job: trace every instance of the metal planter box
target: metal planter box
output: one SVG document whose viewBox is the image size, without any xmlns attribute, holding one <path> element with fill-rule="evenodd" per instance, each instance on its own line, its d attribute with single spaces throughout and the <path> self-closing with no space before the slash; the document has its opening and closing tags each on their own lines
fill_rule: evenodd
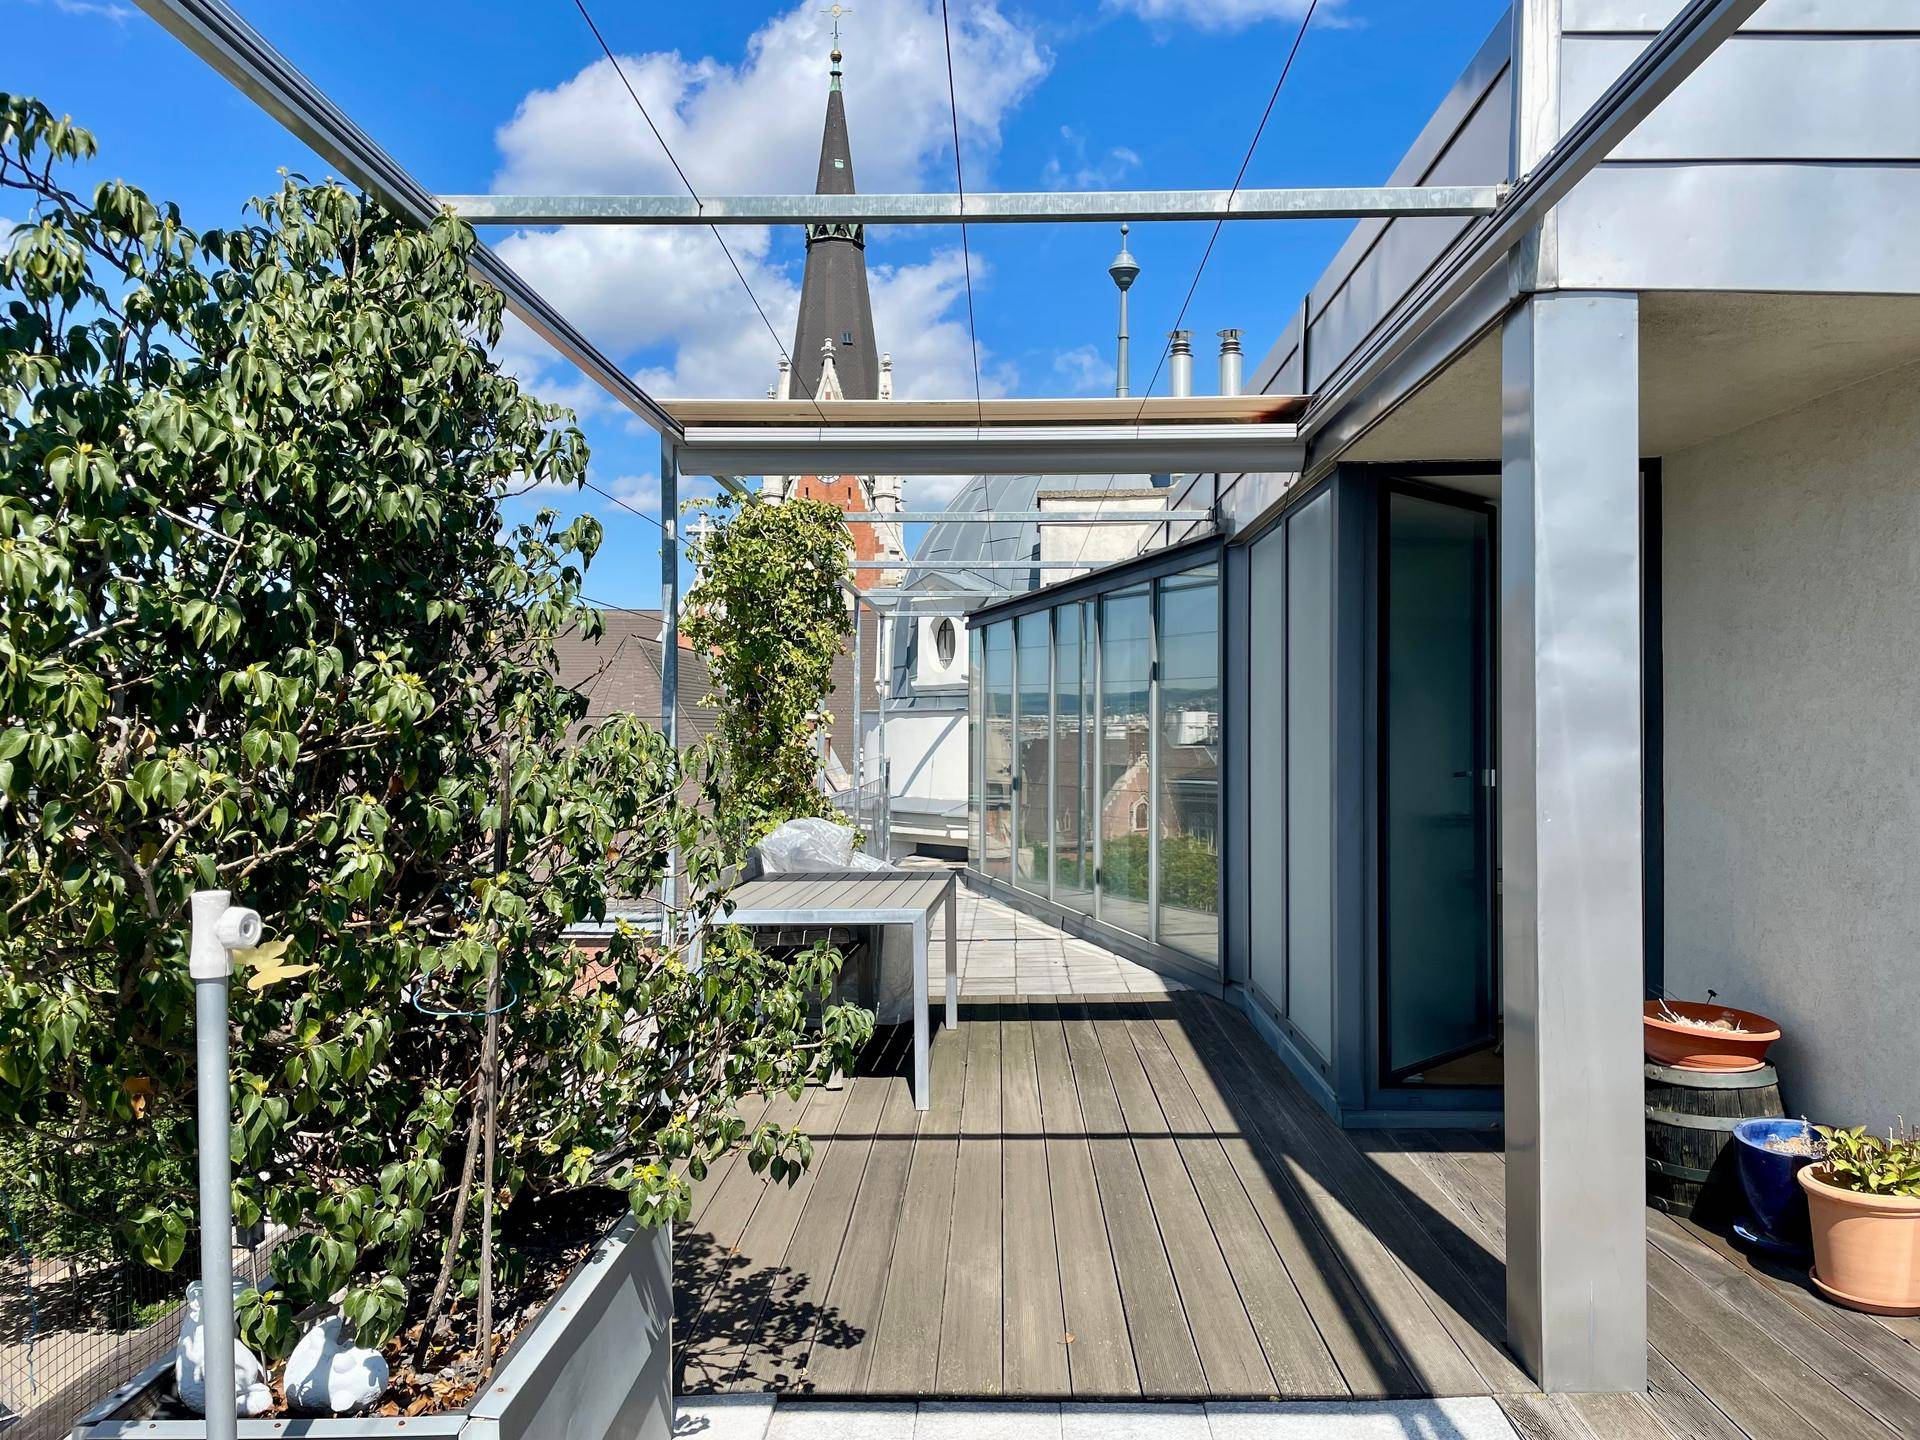
<svg viewBox="0 0 1920 1440">
<path fill-rule="evenodd" d="M 239 1420 L 240 1440 L 283 1440 L 295 1436 L 324 1440 L 366 1437 L 458 1437 L 462 1440 L 669 1440 L 673 1424 L 671 1352 L 671 1230 L 644 1230 L 630 1217 L 615 1225 L 508 1352 L 489 1387 L 463 1411 L 412 1417 L 264 1418 Z M 204 1422 L 151 1418 L 170 1381 L 171 1356 L 104 1399 L 73 1426 L 72 1440 L 204 1440 Z"/>
</svg>

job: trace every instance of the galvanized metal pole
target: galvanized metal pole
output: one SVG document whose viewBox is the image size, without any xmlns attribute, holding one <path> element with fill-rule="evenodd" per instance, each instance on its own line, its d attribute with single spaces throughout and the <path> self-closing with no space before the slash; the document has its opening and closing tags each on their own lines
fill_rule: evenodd
<svg viewBox="0 0 1920 1440">
<path fill-rule="evenodd" d="M 864 684 L 862 621 L 862 602 L 857 588 L 853 595 L 854 644 L 854 678 L 851 723 L 852 728 L 850 773 L 855 806 L 859 806 L 862 774 L 862 692 Z"/>
<path fill-rule="evenodd" d="M 660 477 L 661 540 L 660 547 L 662 614 L 660 684 L 660 725 L 668 744 L 678 752 L 678 614 L 680 597 L 678 519 L 678 453 L 672 437 L 661 434 Z M 670 851 L 662 888 L 662 938 L 670 946 L 673 935 L 673 912 L 678 896 L 678 851 Z"/>
<path fill-rule="evenodd" d="M 189 967 L 196 998 L 196 1070 L 201 1309 L 207 1440 L 234 1440 L 237 1430 L 237 1401 L 235 1383 L 235 1321 L 232 1282 L 232 1244 L 228 1000 L 233 948 L 258 944 L 262 925 L 256 912 L 232 907 L 227 890 L 206 890 L 192 894 Z"/>
<path fill-rule="evenodd" d="M 1119 292 L 1115 392 L 1116 397 L 1127 397 L 1130 393 L 1130 341 L 1128 311 L 1128 293 L 1141 268 L 1128 251 L 1126 239 L 1131 227 L 1124 221 L 1121 226 L 1121 250 L 1107 270 Z"/>
</svg>

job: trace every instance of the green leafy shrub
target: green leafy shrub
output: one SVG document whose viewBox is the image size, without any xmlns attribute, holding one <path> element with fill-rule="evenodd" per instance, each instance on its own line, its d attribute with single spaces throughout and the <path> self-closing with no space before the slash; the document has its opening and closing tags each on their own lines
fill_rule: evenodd
<svg viewBox="0 0 1920 1440">
<path fill-rule="evenodd" d="M 839 509 L 820 501 L 794 500 L 768 506 L 726 497 L 696 506 L 719 518 L 688 552 L 701 578 L 689 594 L 684 629 L 690 643 L 707 654 L 714 690 L 703 702 L 718 706 L 723 780 L 718 792 L 719 819 L 727 831 L 752 841 L 786 819 L 833 814 L 817 783 L 819 737 L 831 722 L 832 666 L 853 626 L 846 592 L 851 578 L 848 534 Z"/>
<path fill-rule="evenodd" d="M 1825 1143 L 1824 1165 L 1827 1176 L 1836 1187 L 1865 1194 L 1920 1198 L 1920 1131 L 1891 1131 L 1885 1138 L 1867 1132 L 1864 1127 L 1845 1128 L 1818 1126 L 1814 1127 Z"/>
<path fill-rule="evenodd" d="M 253 206 L 257 223 L 204 234 L 119 180 L 82 199 L 57 183 L 59 166 L 93 157 L 92 137 L 29 100 L 0 94 L 0 208 L 30 216 L 0 249 L 0 1138 L 46 1233 L 171 1267 L 188 1251 L 193 1223 L 193 999 L 185 952 L 190 892 L 225 887 L 266 916 L 272 942 L 248 958 L 233 991 L 235 1219 L 269 1218 L 296 1231 L 243 1311 L 248 1336 L 274 1356 L 293 1343 L 295 1313 L 340 1289 L 363 1344 L 429 1324 L 435 1288 L 474 1289 L 479 1193 L 507 1206 L 585 1186 L 616 1186 L 648 1224 L 686 1213 L 690 1185 L 730 1146 L 783 1178 L 809 1153 L 803 1135 L 741 1120 L 741 1095 L 797 1088 L 854 1057 L 872 1019 L 848 1008 L 807 1019 L 838 961 L 775 965 L 736 935 L 709 945 L 703 967 L 623 926 L 602 955 L 582 956 L 562 932 L 658 885 L 675 848 L 697 897 L 678 934 L 701 926 L 737 846 L 709 820 L 723 772 L 708 748 L 678 753 L 631 716 L 580 730 L 586 702 L 554 681 L 552 637 L 601 628 L 580 587 L 602 535 L 592 518 L 505 523 L 507 494 L 582 480 L 588 452 L 568 413 L 528 396 L 488 358 L 501 329 L 502 297 L 469 274 L 472 232 L 448 216 L 423 234 L 336 185 L 289 181 Z M 498 1156 L 490 1178 L 477 1174 L 483 1093 L 496 1080 Z M 485 1072 L 482 1011 L 494 1011 L 498 1061 Z"/>
</svg>

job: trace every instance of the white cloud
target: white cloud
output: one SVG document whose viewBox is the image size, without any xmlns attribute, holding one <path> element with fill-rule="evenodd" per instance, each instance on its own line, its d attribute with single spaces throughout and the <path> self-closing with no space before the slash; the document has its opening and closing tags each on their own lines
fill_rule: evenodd
<svg viewBox="0 0 1920 1440">
<path fill-rule="evenodd" d="M 780 349 L 791 345 L 799 292 L 797 262 L 776 257 L 768 229 L 732 227 L 721 232 L 766 315 L 764 322 L 714 236 L 706 230 L 608 226 L 517 232 L 497 242 L 504 257 L 611 356 L 664 347 L 672 356 L 635 377 L 652 392 L 682 396 L 758 396 L 775 380 Z M 811 192 L 826 94 L 827 21 L 822 9 L 807 2 L 761 26 L 737 65 L 667 51 L 622 57 L 621 66 L 695 186 L 705 193 Z M 844 87 L 858 183 L 867 192 L 949 187 L 952 148 L 939 8 L 914 0 L 864 10 L 846 30 Z M 676 193 L 681 183 L 609 62 L 601 60 L 554 87 L 530 93 L 496 136 L 503 160 L 493 184 L 496 193 Z M 897 392 L 905 396 L 972 395 L 973 366 L 963 308 L 964 280 L 959 251 L 942 249 L 921 263 L 869 263 L 879 347 L 894 354 Z M 1052 63 L 1035 36 L 988 3 L 954 14 L 954 66 L 969 184 L 983 181 L 1009 111 L 1030 93 Z M 587 413 L 606 410 L 609 401 L 554 361 L 551 350 L 521 327 L 511 326 L 501 349 L 503 361 L 547 397 Z M 983 393 L 1005 393 L 1011 378 L 982 351 Z M 975 259 L 976 291 L 987 272 Z"/>
<path fill-rule="evenodd" d="M 1116 377 L 1113 363 L 1091 343 L 1056 354 L 1053 363 L 1053 371 L 1060 380 L 1066 394 L 1111 394 Z"/>
<path fill-rule="evenodd" d="M 83 17 L 90 16 L 105 18 L 121 25 L 133 18 L 135 12 L 131 7 L 102 0 L 51 0 L 53 8 L 64 14 Z"/>
<path fill-rule="evenodd" d="M 928 475 L 907 477 L 903 481 L 903 507 L 909 510 L 942 510 L 973 477 L 966 475 Z"/>
<path fill-rule="evenodd" d="M 971 398 L 974 393 L 973 357 L 969 343 L 965 299 L 966 274 L 961 250 L 957 247 L 936 251 L 925 264 L 871 266 L 875 327 L 885 350 L 893 356 L 896 394 L 903 398 Z M 1011 387 L 1011 375 L 995 365 L 985 344 L 979 348 L 980 393 L 987 398 L 1006 394 Z M 977 296 L 989 286 L 992 267 L 977 254 L 972 259 L 972 282 Z"/>
<path fill-rule="evenodd" d="M 1179 23 L 1206 31 L 1234 31 L 1272 20 L 1298 20 L 1307 12 L 1309 0 L 1103 0 L 1108 9 L 1126 12 L 1152 23 Z M 1340 0 L 1323 0 L 1315 14 L 1316 21 L 1333 18 L 1330 13 L 1338 8 Z"/>
<path fill-rule="evenodd" d="M 621 67 L 696 189 L 719 193 L 811 192 L 818 161 L 830 40 L 826 13 L 808 0 L 756 30 L 739 65 L 667 52 L 622 56 Z M 845 29 L 843 87 L 859 185 L 869 192 L 918 189 L 936 158 L 952 164 L 944 47 L 938 6 L 914 1 L 864 7 Z M 529 94 L 496 137 L 505 161 L 494 182 L 500 193 L 678 193 L 682 184 L 610 63 L 603 59 L 558 86 Z M 981 170 L 999 145 L 1003 117 L 1041 80 L 1052 62 L 1035 36 L 986 3 L 954 14 L 952 30 L 955 89 L 967 162 Z"/>
<path fill-rule="evenodd" d="M 1083 190 L 1112 188 L 1141 164 L 1138 153 L 1122 146 L 1111 147 L 1097 160 L 1090 158 L 1085 137 L 1072 127 L 1062 125 L 1059 132 L 1063 150 L 1055 150 L 1042 169 L 1042 183 L 1050 190 Z"/>
</svg>

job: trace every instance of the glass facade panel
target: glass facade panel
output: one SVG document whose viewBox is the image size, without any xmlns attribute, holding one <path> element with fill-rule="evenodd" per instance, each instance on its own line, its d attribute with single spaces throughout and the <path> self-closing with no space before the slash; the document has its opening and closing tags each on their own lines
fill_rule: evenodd
<svg viewBox="0 0 1920 1440">
<path fill-rule="evenodd" d="M 1099 833 L 1101 837 L 1099 919 L 1143 938 L 1150 932 L 1148 907 L 1151 800 L 1149 709 L 1150 591 L 1144 586 L 1100 598 L 1099 674 L 1101 710 L 1099 748 Z"/>
<path fill-rule="evenodd" d="M 1013 843 L 1013 638 L 1011 621 L 990 625 L 985 631 L 982 766 L 982 873 L 1009 881 Z"/>
<path fill-rule="evenodd" d="M 1208 566 L 1164 578 L 1159 584 L 1157 633 L 1159 743 L 1157 766 L 1159 845 L 1159 941 L 1212 964 L 1217 963 L 1220 839 L 1221 688 L 1219 666 L 1219 591 L 1216 568 Z"/>
<path fill-rule="evenodd" d="M 1280 524 L 1251 546 L 1246 707 L 1247 738 L 1248 940 L 1249 984 L 1275 1013 L 1286 1013 L 1286 783 L 1285 718 L 1286 527 Z"/>
<path fill-rule="evenodd" d="M 1332 881 L 1333 793 L 1332 670 L 1332 499 L 1324 493 L 1296 510 L 1287 523 L 1287 701 L 1286 705 L 1287 791 L 1287 1018 L 1323 1059 L 1331 1058 L 1333 1015 Z"/>
<path fill-rule="evenodd" d="M 1050 829 L 1050 627 L 1048 611 L 1026 613 L 1016 621 L 1016 742 L 1014 792 L 1016 811 L 1015 883 L 1026 889 L 1046 894 Z"/>
<path fill-rule="evenodd" d="M 1090 790 L 1084 771 L 1091 749 L 1086 740 L 1092 719 L 1090 650 L 1083 637 L 1083 628 L 1088 624 L 1086 604 L 1070 604 L 1055 610 L 1055 710 L 1055 902 L 1084 914 L 1092 910 L 1092 832 L 1087 823 L 1087 801 Z"/>
</svg>

